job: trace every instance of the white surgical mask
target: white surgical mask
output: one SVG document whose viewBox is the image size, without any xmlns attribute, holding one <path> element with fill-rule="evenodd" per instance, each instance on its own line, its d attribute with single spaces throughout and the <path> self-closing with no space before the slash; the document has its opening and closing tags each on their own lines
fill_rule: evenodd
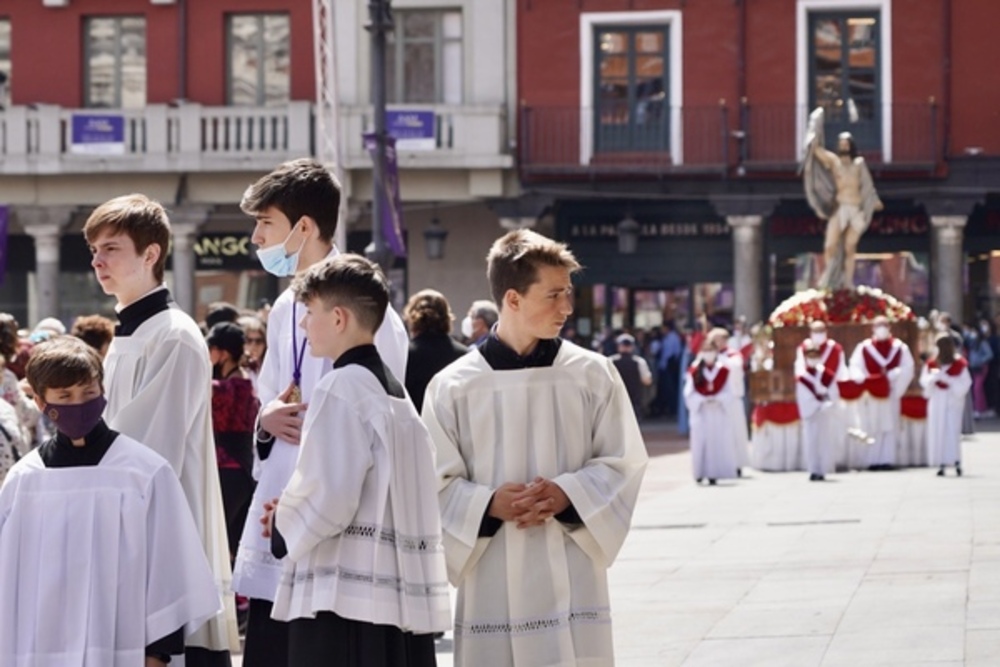
<svg viewBox="0 0 1000 667">
<path fill-rule="evenodd" d="M 473 325 L 471 317 L 467 316 L 462 320 L 460 329 L 463 336 L 468 339 L 471 339 L 473 335 Z"/>
<path fill-rule="evenodd" d="M 875 326 L 873 331 L 875 340 L 883 341 L 888 339 L 890 335 L 889 328 L 883 325 Z"/>
<path fill-rule="evenodd" d="M 285 277 L 295 275 L 300 255 L 305 243 L 305 238 L 294 253 L 289 254 L 285 246 L 294 232 L 296 225 L 293 225 L 286 239 L 280 244 L 264 248 L 258 248 L 256 254 L 263 268 L 269 273 L 278 277 Z"/>
<path fill-rule="evenodd" d="M 814 332 L 809 336 L 813 342 L 818 345 L 822 345 L 826 342 L 827 338 L 827 334 L 824 332 Z"/>
<path fill-rule="evenodd" d="M 716 362 L 717 356 L 717 351 L 706 351 L 701 353 L 702 360 L 708 365 L 712 365 Z"/>
</svg>

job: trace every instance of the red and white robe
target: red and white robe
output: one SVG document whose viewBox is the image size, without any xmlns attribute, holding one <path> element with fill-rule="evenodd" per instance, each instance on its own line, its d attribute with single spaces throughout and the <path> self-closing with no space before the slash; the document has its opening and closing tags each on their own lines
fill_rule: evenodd
<svg viewBox="0 0 1000 667">
<path fill-rule="evenodd" d="M 860 428 L 876 441 L 868 449 L 868 456 L 856 462 L 861 467 L 875 465 L 895 465 L 897 459 L 896 451 L 900 427 L 900 402 L 914 375 L 914 362 L 908 346 L 894 336 L 884 340 L 866 339 L 855 348 L 850 361 L 850 373 L 853 380 L 863 386 L 864 394 L 858 399 L 858 415 Z"/>
<path fill-rule="evenodd" d="M 822 363 L 812 368 L 804 365 L 802 372 L 796 374 L 796 401 L 802 425 L 802 439 L 806 466 L 810 474 L 825 475 L 833 472 L 835 468 L 838 441 L 843 442 L 844 426 L 838 409 L 839 395 L 835 372 Z"/>
<path fill-rule="evenodd" d="M 927 362 L 922 370 L 920 381 L 924 395 L 928 399 L 927 414 L 927 442 L 928 464 L 932 466 L 954 465 L 961 461 L 960 445 L 963 407 L 972 382 L 967 361 L 962 357 L 958 357 L 946 367 L 942 367 L 933 359 Z"/>
<path fill-rule="evenodd" d="M 820 366 L 828 369 L 834 378 L 833 383 L 836 387 L 836 397 L 832 401 L 832 405 L 825 411 L 830 422 L 831 430 L 825 435 L 825 439 L 832 447 L 835 467 L 849 467 L 847 430 L 858 425 L 857 411 L 854 400 L 860 392 L 855 383 L 851 381 L 846 362 L 846 356 L 842 345 L 828 337 L 820 347 Z M 807 371 L 804 356 L 804 342 L 797 347 L 794 368 L 796 378 Z"/>
<path fill-rule="evenodd" d="M 699 358 L 691 365 L 685 377 L 684 398 L 689 414 L 692 466 L 695 479 L 724 479 L 735 478 L 738 465 L 736 444 L 731 412 L 734 405 L 732 385 L 733 379 L 728 365 L 721 356 L 714 364 L 709 365 Z"/>
</svg>

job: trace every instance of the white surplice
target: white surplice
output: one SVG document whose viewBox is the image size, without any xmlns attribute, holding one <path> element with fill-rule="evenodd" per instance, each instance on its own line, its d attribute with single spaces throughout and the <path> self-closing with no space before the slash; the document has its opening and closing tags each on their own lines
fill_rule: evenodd
<svg viewBox="0 0 1000 667">
<path fill-rule="evenodd" d="M 745 379 L 744 358 L 739 351 L 730 349 L 720 352 L 720 357 L 725 363 L 729 371 L 729 379 L 727 383 L 729 388 L 728 405 L 727 413 L 733 429 L 733 443 L 738 468 L 749 466 L 749 434 L 745 403 Z"/>
<path fill-rule="evenodd" d="M 350 364 L 324 375 L 316 387 L 305 420 L 299 459 L 279 503 L 274 520 L 288 550 L 271 616 L 279 620 L 315 617 L 317 612 L 331 611 L 346 619 L 397 627 L 413 633 L 443 632 L 451 628 L 449 589 L 442 542 L 433 447 L 429 434 L 409 398 L 390 397 L 371 371 L 361 365 Z"/>
<path fill-rule="evenodd" d="M 231 585 L 231 569 L 211 417 L 211 389 L 212 369 L 203 335 L 193 320 L 179 308 L 168 308 L 147 319 L 129 336 L 115 336 L 104 363 L 108 405 L 104 415 L 109 427 L 148 446 L 168 461 L 179 479 L 224 603 L 224 613 L 212 618 L 186 641 L 188 645 L 216 651 L 237 650 L 239 643 Z"/>
<path fill-rule="evenodd" d="M 914 372 L 914 362 L 909 347 L 897 338 L 893 338 L 889 354 L 884 357 L 875 348 L 872 339 L 867 339 L 858 344 L 853 351 L 849 365 L 850 377 L 857 382 L 864 382 L 870 378 L 866 362 L 866 355 L 882 368 L 881 374 L 887 377 L 890 389 L 889 396 L 885 398 L 875 397 L 867 390 L 857 402 L 857 411 L 860 428 L 876 441 L 870 448 L 867 465 L 895 465 L 897 444 L 900 428 L 901 400 L 913 378 Z M 885 371 L 897 353 L 899 357 L 898 365 Z"/>
<path fill-rule="evenodd" d="M 281 578 L 282 563 L 271 554 L 269 540 L 262 537 L 259 521 L 264 503 L 280 496 L 294 470 L 300 447 L 276 437 L 269 455 L 264 461 L 255 461 L 257 484 L 240 542 L 234 569 L 234 590 L 244 596 L 273 602 Z M 298 325 L 305 313 L 305 305 L 296 303 L 294 292 L 287 288 L 275 301 L 268 316 L 267 349 L 258 380 L 258 395 L 262 408 L 286 390 L 292 382 L 295 365 L 293 348 L 297 345 L 302 357 L 300 387 L 302 401 L 308 404 L 318 382 L 333 366 L 328 359 L 312 356 L 308 348 L 303 348 L 306 332 Z M 404 324 L 396 312 L 389 306 L 382 324 L 375 336 L 375 344 L 384 363 L 400 383 L 404 379 L 409 340 Z M 334 248 L 328 257 L 336 256 L 338 252 Z"/>
<path fill-rule="evenodd" d="M 806 466 L 809 473 L 824 476 L 834 471 L 839 444 L 844 443 L 844 425 L 841 412 L 838 407 L 839 397 L 838 385 L 835 379 L 830 381 L 828 386 L 823 385 L 823 373 L 826 368 L 822 363 L 814 368 L 808 368 L 803 362 L 803 369 L 796 377 L 796 401 L 802 428 L 802 440 Z"/>
<path fill-rule="evenodd" d="M 848 429 L 858 426 L 857 411 L 853 401 L 841 400 L 838 383 L 851 380 L 847 365 L 846 355 L 842 346 L 832 339 L 828 338 L 820 346 L 820 366 L 828 368 L 834 376 L 833 385 L 836 391 L 836 396 L 831 405 L 824 408 L 821 420 L 827 423 L 829 431 L 816 431 L 823 434 L 824 447 L 832 447 L 833 467 L 857 467 L 851 463 L 851 454 L 856 452 L 860 446 L 855 440 L 848 441 Z M 796 347 L 796 355 L 794 365 L 794 373 L 796 377 L 806 372 L 807 368 L 803 351 L 803 344 Z M 863 450 L 864 460 L 867 466 L 867 450 Z M 809 454 L 804 457 L 808 468 Z M 803 437 L 805 437 L 805 428 L 803 423 Z"/>
<path fill-rule="evenodd" d="M 686 372 L 683 390 L 684 399 L 689 412 L 691 458 L 694 479 L 731 479 L 737 477 L 736 471 L 739 466 L 738 449 L 732 413 L 735 408 L 732 386 L 733 376 L 731 372 L 726 375 L 723 386 L 713 395 L 704 395 L 696 390 L 691 372 Z M 712 369 L 705 370 L 714 381 L 722 370 L 728 370 L 728 365 L 720 360 Z M 742 414 L 742 402 L 740 402 L 740 411 Z M 700 363 L 700 357 L 695 363 Z"/>
<path fill-rule="evenodd" d="M 95 467 L 46 468 L 36 449 L 14 466 L 0 491 L 0 629 L 0 665 L 32 667 L 137 667 L 143 665 L 146 646 L 184 627 L 187 635 L 221 610 L 221 602 L 180 485 L 166 461 L 132 439 L 119 435 Z"/>
<path fill-rule="evenodd" d="M 955 465 L 961 461 L 961 437 L 962 413 L 966 397 L 972 384 L 972 378 L 963 359 L 943 368 L 936 368 L 926 363 L 922 370 L 920 380 L 924 395 L 927 399 L 927 445 L 928 465 L 935 466 Z M 950 369 L 958 372 L 949 375 Z M 939 384 L 947 385 L 942 388 Z"/>
<path fill-rule="evenodd" d="M 436 446 L 443 531 L 449 578 L 458 589 L 455 631 L 455 663 L 457 667 L 604 666 L 614 664 L 607 573 L 627 535 L 647 456 L 627 391 L 611 361 L 563 340 L 552 366 L 494 371 L 478 350 L 454 362 L 430 381 L 422 413 Z M 479 537 L 479 528 L 495 489 L 505 482 L 528 483 L 538 476 L 553 480 L 566 494 L 584 524 L 564 524 L 552 517 L 543 525 L 522 530 L 507 522 L 491 537 Z"/>
</svg>

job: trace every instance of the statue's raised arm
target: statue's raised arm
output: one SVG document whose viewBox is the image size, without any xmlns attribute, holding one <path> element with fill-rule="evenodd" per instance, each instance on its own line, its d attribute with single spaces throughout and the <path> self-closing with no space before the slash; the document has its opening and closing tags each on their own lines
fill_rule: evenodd
<svg viewBox="0 0 1000 667">
<path fill-rule="evenodd" d="M 825 267 L 818 287 L 832 289 L 852 287 L 858 241 L 870 223 L 874 212 L 883 208 L 877 195 L 871 175 L 850 133 L 846 132 L 839 134 L 836 154 L 829 151 L 824 146 L 824 113 L 821 107 L 810 113 L 804 144 L 804 154 L 801 169 L 806 199 L 818 217 L 827 221 L 824 248 Z"/>
</svg>

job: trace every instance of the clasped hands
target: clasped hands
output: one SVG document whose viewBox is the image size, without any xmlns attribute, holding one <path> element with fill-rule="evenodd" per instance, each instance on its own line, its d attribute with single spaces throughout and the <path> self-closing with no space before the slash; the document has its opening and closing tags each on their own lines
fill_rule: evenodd
<svg viewBox="0 0 1000 667">
<path fill-rule="evenodd" d="M 505 522 L 515 522 L 518 528 L 522 529 L 542 525 L 550 518 L 564 511 L 570 506 L 570 502 L 564 491 L 553 481 L 537 476 L 533 481 L 527 484 L 515 483 L 506 483 L 497 488 L 491 500 L 488 510 L 488 515 Z"/>
<path fill-rule="evenodd" d="M 305 402 L 290 402 L 296 384 L 292 383 L 276 398 L 268 403 L 261 412 L 259 423 L 261 428 L 274 436 L 294 445 L 298 445 L 300 440 L 304 413 L 308 406 Z"/>
</svg>

